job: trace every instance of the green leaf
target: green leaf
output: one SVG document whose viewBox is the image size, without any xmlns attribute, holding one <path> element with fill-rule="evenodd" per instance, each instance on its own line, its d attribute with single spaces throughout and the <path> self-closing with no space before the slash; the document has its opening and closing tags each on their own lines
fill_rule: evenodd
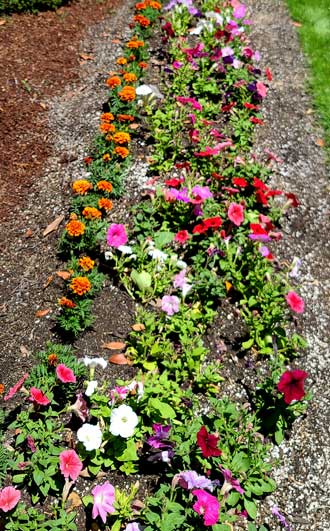
<svg viewBox="0 0 330 531">
<path fill-rule="evenodd" d="M 284 434 L 282 430 L 280 429 L 276 431 L 274 437 L 275 437 L 275 441 L 277 445 L 280 445 L 284 438 Z"/>
<path fill-rule="evenodd" d="M 117 520 L 113 525 L 112 524 L 111 531 L 120 531 L 121 525 L 121 520 Z"/>
<path fill-rule="evenodd" d="M 149 401 L 149 407 L 158 411 L 161 417 L 165 419 L 173 419 L 177 416 L 173 408 L 168 404 L 164 402 L 157 398 L 151 398 Z"/>
<path fill-rule="evenodd" d="M 131 277 L 133 281 L 138 287 L 141 291 L 144 291 L 150 288 L 152 283 L 152 279 L 151 275 L 147 272 L 145 271 L 139 272 L 135 270 L 131 270 Z"/>
<path fill-rule="evenodd" d="M 154 238 L 155 246 L 157 248 L 161 249 L 168 244 L 172 242 L 174 237 L 174 233 L 173 232 L 165 231 L 161 231 L 156 234 Z"/>
<path fill-rule="evenodd" d="M 255 520 L 257 515 L 257 509 L 256 505 L 253 501 L 245 499 L 244 500 L 244 506 L 247 512 L 251 519 Z"/>
<path fill-rule="evenodd" d="M 116 458 L 119 461 L 134 461 L 138 460 L 138 458 L 136 450 L 136 446 L 133 440 L 129 439 L 126 443 L 126 446 L 123 451 L 121 455 L 117 455 Z"/>
<path fill-rule="evenodd" d="M 186 516 L 185 515 L 181 515 L 177 513 L 170 513 L 163 515 L 163 517 L 161 523 L 160 531 L 172 531 L 179 528 L 184 522 L 186 520 Z"/>
<path fill-rule="evenodd" d="M 44 473 L 38 469 L 35 469 L 33 472 L 33 477 L 34 481 L 38 486 L 43 482 L 44 478 Z"/>
<path fill-rule="evenodd" d="M 93 504 L 94 502 L 94 497 L 91 495 L 85 495 L 87 496 L 83 496 L 82 499 L 83 504 L 86 508 L 89 504 Z"/>
<path fill-rule="evenodd" d="M 246 341 L 241 343 L 242 348 L 246 350 L 252 347 L 254 343 L 254 338 L 250 338 L 250 339 Z"/>
</svg>

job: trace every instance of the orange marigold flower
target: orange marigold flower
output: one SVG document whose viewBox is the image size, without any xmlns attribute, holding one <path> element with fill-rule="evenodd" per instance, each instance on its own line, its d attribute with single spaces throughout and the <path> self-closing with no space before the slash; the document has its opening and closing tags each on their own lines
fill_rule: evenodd
<svg viewBox="0 0 330 531">
<path fill-rule="evenodd" d="M 137 49 L 144 46 L 144 41 L 141 41 L 136 39 L 132 39 L 132 40 L 128 42 L 126 46 L 131 49 Z"/>
<path fill-rule="evenodd" d="M 78 262 L 80 267 L 84 270 L 87 271 L 92 270 L 95 264 L 95 261 L 91 259 L 91 258 L 87 256 L 84 256 L 80 258 Z"/>
<path fill-rule="evenodd" d="M 109 122 L 113 120 L 114 120 L 114 115 L 112 113 L 108 112 L 106 113 L 102 113 L 100 117 L 101 121 L 105 122 Z"/>
<path fill-rule="evenodd" d="M 109 153 L 107 153 L 102 156 L 104 157 L 102 157 L 105 162 L 110 161 L 111 159 L 111 157 Z"/>
<path fill-rule="evenodd" d="M 140 61 L 138 64 L 138 66 L 142 69 L 146 69 L 148 67 L 148 63 L 144 62 L 145 61 Z"/>
<path fill-rule="evenodd" d="M 4 384 L 1 383 L 0 386 L 0 394 L 3 394 L 5 389 Z"/>
<path fill-rule="evenodd" d="M 89 190 L 93 189 L 93 186 L 89 181 L 82 179 L 78 180 L 77 180 L 72 183 L 72 188 L 74 192 L 81 195 L 85 195 Z"/>
<path fill-rule="evenodd" d="M 122 122 L 129 121 L 134 121 L 134 116 L 126 114 L 119 114 L 117 117 L 118 121 Z"/>
<path fill-rule="evenodd" d="M 109 182 L 105 180 L 102 180 L 98 182 L 96 186 L 98 190 L 107 191 L 105 192 L 111 193 L 113 188 L 112 184 Z"/>
<path fill-rule="evenodd" d="M 159 2 L 155 1 L 150 1 L 149 4 L 150 7 L 156 10 L 160 10 L 161 8 L 161 4 Z"/>
<path fill-rule="evenodd" d="M 136 60 L 136 56 L 133 54 L 132 53 L 129 57 L 130 62 L 131 61 L 135 61 Z"/>
<path fill-rule="evenodd" d="M 119 146 L 114 149 L 114 153 L 121 157 L 122 159 L 126 158 L 129 154 L 129 150 L 127 148 L 120 146 Z"/>
<path fill-rule="evenodd" d="M 120 144 L 120 145 L 128 143 L 131 141 L 131 137 L 129 133 L 123 132 L 117 132 L 113 137 L 113 139 L 116 144 Z"/>
<path fill-rule="evenodd" d="M 77 237 L 83 235 L 85 231 L 85 224 L 82 222 L 78 220 L 73 219 L 66 224 L 66 229 L 69 235 L 73 237 Z"/>
<path fill-rule="evenodd" d="M 58 356 L 54 353 L 50 354 L 49 354 L 47 358 L 48 362 L 48 364 L 52 366 L 56 366 L 58 362 Z M 68 299 L 65 300 L 67 300 L 75 306 L 75 304 L 71 301 Z M 65 299 L 66 298 L 64 297 L 61 299 Z"/>
<path fill-rule="evenodd" d="M 110 87 L 110 88 L 114 88 L 121 85 L 121 79 L 117 76 L 111 76 L 113 77 L 109 77 L 106 81 L 106 85 Z"/>
<path fill-rule="evenodd" d="M 100 124 L 99 128 L 102 133 L 107 133 L 116 131 L 115 130 L 115 126 L 113 124 L 109 123 L 104 123 Z"/>
<path fill-rule="evenodd" d="M 148 27 L 150 24 L 150 20 L 146 17 L 143 15 L 135 15 L 134 17 L 134 21 L 141 25 L 143 27 Z"/>
<path fill-rule="evenodd" d="M 147 4 L 144 2 L 139 2 L 135 4 L 135 9 L 139 11 L 139 10 L 143 10 L 147 8 Z"/>
<path fill-rule="evenodd" d="M 118 65 L 125 65 L 127 63 L 127 59 L 124 57 L 118 57 L 116 62 L 117 62 Z"/>
<path fill-rule="evenodd" d="M 88 206 L 83 209 L 82 213 L 85 218 L 90 220 L 92 219 L 101 218 L 102 216 L 102 214 L 97 208 Z"/>
<path fill-rule="evenodd" d="M 90 156 L 88 156 L 84 158 L 84 161 L 86 165 L 88 165 L 92 163 L 93 162 L 93 158 Z"/>
<path fill-rule="evenodd" d="M 133 101 L 136 97 L 136 95 L 135 88 L 130 86 L 124 86 L 122 90 L 118 93 L 118 95 L 122 101 L 128 102 Z"/>
<path fill-rule="evenodd" d="M 65 297 L 63 297 L 58 300 L 59 305 L 69 308 L 74 308 L 76 305 L 73 301 Z"/>
<path fill-rule="evenodd" d="M 124 74 L 123 77 L 126 83 L 132 83 L 136 81 L 137 80 L 137 76 L 133 73 L 130 73 L 128 72 Z"/>
<path fill-rule="evenodd" d="M 113 204 L 111 200 L 106 198 L 100 198 L 98 202 L 98 207 L 101 209 L 105 209 L 103 210 L 109 211 L 113 208 Z"/>
<path fill-rule="evenodd" d="M 78 295 L 81 296 L 90 291 L 91 287 L 91 283 L 87 277 L 81 276 L 82 277 L 77 277 L 73 278 L 70 284 L 70 287 L 73 292 Z"/>
</svg>

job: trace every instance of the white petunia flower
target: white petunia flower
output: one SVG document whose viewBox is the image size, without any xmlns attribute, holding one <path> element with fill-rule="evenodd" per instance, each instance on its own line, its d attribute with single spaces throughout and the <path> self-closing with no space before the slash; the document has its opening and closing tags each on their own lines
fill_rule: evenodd
<svg viewBox="0 0 330 531">
<path fill-rule="evenodd" d="M 116 408 L 112 412 L 110 420 L 110 433 L 115 436 L 120 436 L 124 438 L 128 438 L 132 436 L 137 425 L 139 421 L 137 416 L 131 407 L 123 404 Z"/>
<path fill-rule="evenodd" d="M 85 395 L 89 397 L 94 393 L 98 385 L 98 382 L 94 380 L 92 381 L 86 382 L 88 383 L 87 388 L 85 392 Z"/>
<path fill-rule="evenodd" d="M 100 448 L 102 441 L 102 431 L 98 425 L 93 425 L 85 422 L 77 432 L 77 437 L 79 441 L 83 443 L 87 451 L 91 451 Z"/>
<path fill-rule="evenodd" d="M 132 247 L 127 245 L 122 245 L 118 247 L 118 251 L 119 250 L 124 254 L 126 254 L 131 255 L 132 253 Z"/>
<path fill-rule="evenodd" d="M 94 368 L 98 366 L 99 366 L 104 369 L 105 369 L 107 365 L 107 361 L 103 358 L 100 357 L 96 358 L 90 358 L 87 356 L 85 356 L 81 361 L 83 362 L 86 367 Z"/>
<path fill-rule="evenodd" d="M 148 255 L 152 257 L 151 258 L 160 262 L 160 263 L 164 263 L 168 256 L 168 254 L 156 248 L 149 248 Z"/>
</svg>

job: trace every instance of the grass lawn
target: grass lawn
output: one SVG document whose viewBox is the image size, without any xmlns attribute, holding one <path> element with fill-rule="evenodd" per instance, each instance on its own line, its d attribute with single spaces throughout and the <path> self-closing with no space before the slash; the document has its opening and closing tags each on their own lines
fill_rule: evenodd
<svg viewBox="0 0 330 531">
<path fill-rule="evenodd" d="M 330 146 L 330 0 L 286 0 L 293 20 L 301 24 L 298 30 L 303 46 L 305 52 L 310 62 L 312 73 L 310 83 L 311 89 L 314 96 L 315 103 L 325 129 L 325 140 L 328 149 Z"/>
</svg>

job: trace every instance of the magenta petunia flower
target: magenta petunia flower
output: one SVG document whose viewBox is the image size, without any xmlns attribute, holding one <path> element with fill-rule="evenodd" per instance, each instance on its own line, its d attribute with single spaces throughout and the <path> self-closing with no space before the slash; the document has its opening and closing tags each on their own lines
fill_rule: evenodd
<svg viewBox="0 0 330 531">
<path fill-rule="evenodd" d="M 237 479 L 233 478 L 232 473 L 229 469 L 227 469 L 220 467 L 220 469 L 224 477 L 224 483 L 222 487 L 221 492 L 223 494 L 227 494 L 232 488 L 241 494 L 245 493 L 244 492 L 244 490 Z"/>
<path fill-rule="evenodd" d="M 304 301 L 296 292 L 292 290 L 288 292 L 286 296 L 286 300 L 288 304 L 293 311 L 297 313 L 303 313 L 304 311 Z"/>
<path fill-rule="evenodd" d="M 19 501 L 21 497 L 21 495 L 20 491 L 15 488 L 11 486 L 8 486 L 0 490 L 0 509 L 5 512 L 9 511 L 15 507 Z"/>
<path fill-rule="evenodd" d="M 197 501 L 194 503 L 193 508 L 198 514 L 203 516 L 204 520 L 204 525 L 209 526 L 215 525 L 218 521 L 219 518 L 220 504 L 217 498 L 203 490 L 199 489 L 192 490 L 193 495 L 197 497 Z"/>
<path fill-rule="evenodd" d="M 228 216 L 229 220 L 233 222 L 236 226 L 240 226 L 243 223 L 244 219 L 244 209 L 242 205 L 237 203 L 231 203 L 228 210 Z"/>
<path fill-rule="evenodd" d="M 127 243 L 128 239 L 124 225 L 120 224 L 118 224 L 112 223 L 108 229 L 107 234 L 107 241 L 108 245 L 117 248 Z"/>
<path fill-rule="evenodd" d="M 305 379 L 309 376 L 306 372 L 298 369 L 288 370 L 283 373 L 277 386 L 279 392 L 284 394 L 284 403 L 289 404 L 294 400 L 301 400 L 305 396 L 304 383 Z"/>
<path fill-rule="evenodd" d="M 60 464 L 60 468 L 61 472 L 66 479 L 70 477 L 72 481 L 76 481 L 83 467 L 83 463 L 82 462 L 75 451 L 75 450 L 71 449 L 67 450 L 61 452 L 59 456 Z"/>
<path fill-rule="evenodd" d="M 56 368 L 56 375 L 59 380 L 64 383 L 76 383 L 76 377 L 71 369 L 67 367 L 63 364 L 59 364 Z"/>
<path fill-rule="evenodd" d="M 162 299 L 161 304 L 161 309 L 170 316 L 174 315 L 174 314 L 179 312 L 179 307 L 180 301 L 178 297 L 176 296 L 165 295 Z"/>
<path fill-rule="evenodd" d="M 50 402 L 49 398 L 39 389 L 34 387 L 33 386 L 30 390 L 30 395 L 29 400 L 35 403 L 35 404 L 42 405 L 44 406 L 49 404 Z"/>
<path fill-rule="evenodd" d="M 115 499 L 115 490 L 113 486 L 107 481 L 102 485 L 98 485 L 92 489 L 92 493 L 94 498 L 94 503 L 92 513 L 92 518 L 94 519 L 99 515 L 101 519 L 106 524 L 107 514 L 112 514 L 115 510 L 113 506 Z"/>
</svg>

